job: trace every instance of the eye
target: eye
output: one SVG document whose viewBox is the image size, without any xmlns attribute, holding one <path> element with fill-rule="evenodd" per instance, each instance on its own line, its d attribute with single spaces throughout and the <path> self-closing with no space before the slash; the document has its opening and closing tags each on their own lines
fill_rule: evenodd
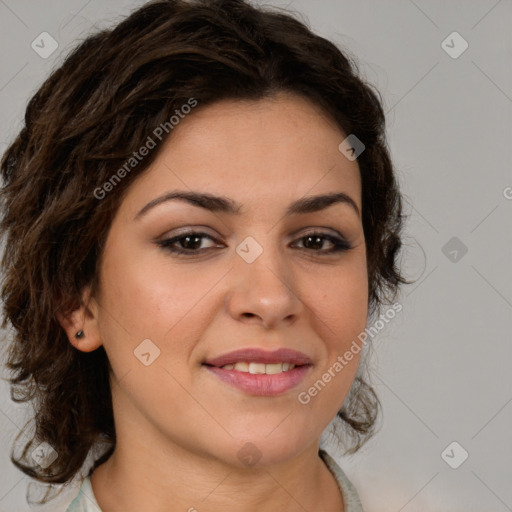
<svg viewBox="0 0 512 512">
<path fill-rule="evenodd" d="M 321 254 L 329 254 L 347 251 L 347 250 L 351 249 L 351 245 L 344 239 L 322 232 L 313 232 L 302 236 L 298 240 L 303 242 L 304 250 L 315 252 Z M 322 249 L 326 240 L 332 247 L 329 249 Z"/>
<path fill-rule="evenodd" d="M 176 255 L 193 256 L 199 255 L 215 247 L 214 245 L 207 247 L 202 246 L 205 240 L 209 240 L 213 242 L 218 242 L 213 237 L 204 232 L 188 231 L 172 238 L 161 240 L 156 243 L 166 250 Z M 344 239 L 322 232 L 311 232 L 297 239 L 298 242 L 302 242 L 300 249 L 304 251 L 316 253 L 320 255 L 325 255 L 347 251 L 353 247 Z M 326 242 L 331 246 L 327 249 L 324 249 Z"/>
<path fill-rule="evenodd" d="M 172 253 L 183 255 L 194 255 L 202 253 L 210 248 L 201 247 L 203 239 L 207 239 L 216 242 L 214 238 L 203 232 L 190 231 L 181 234 L 178 236 L 158 241 L 157 244 Z"/>
</svg>

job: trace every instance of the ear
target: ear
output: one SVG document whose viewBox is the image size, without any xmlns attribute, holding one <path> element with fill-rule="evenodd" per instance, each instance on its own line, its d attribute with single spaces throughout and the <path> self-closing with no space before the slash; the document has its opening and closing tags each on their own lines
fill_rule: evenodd
<svg viewBox="0 0 512 512">
<path fill-rule="evenodd" d="M 97 349 L 102 343 L 99 333 L 98 318 L 99 307 L 95 299 L 90 297 L 91 289 L 87 286 L 82 295 L 81 304 L 76 308 L 65 313 L 59 309 L 55 314 L 58 321 L 66 333 L 69 341 L 74 347 L 83 352 L 89 352 Z M 78 338 L 74 335 L 81 330 L 83 331 L 83 336 Z"/>
</svg>

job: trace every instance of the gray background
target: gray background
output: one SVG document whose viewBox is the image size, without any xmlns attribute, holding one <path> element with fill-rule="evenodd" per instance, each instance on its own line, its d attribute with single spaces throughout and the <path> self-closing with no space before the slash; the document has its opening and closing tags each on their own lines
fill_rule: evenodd
<svg viewBox="0 0 512 512">
<path fill-rule="evenodd" d="M 388 118 L 388 139 L 404 190 L 408 218 L 404 266 L 416 283 L 405 288 L 400 300 L 404 309 L 374 340 L 374 381 L 385 410 L 381 430 L 356 456 L 336 457 L 358 489 L 366 512 L 459 511 L 499 512 L 512 511 L 512 377 L 511 366 L 512 260 L 512 4 L 510 0 L 453 1 L 413 0 L 365 0 L 273 1 L 268 3 L 301 11 L 314 30 L 336 42 L 358 58 L 363 75 L 381 91 Z M 0 0 L 0 152 L 19 129 L 27 100 L 75 42 L 95 28 L 110 26 L 143 2 L 138 1 L 62 0 Z M 10 401 L 7 382 L 0 382 L 0 512 L 30 510 L 24 502 L 28 481 L 9 461 L 10 443 L 30 411 L 29 406 L 17 406 Z M 30 45 L 45 30 L 60 44 L 51 56 L 43 60 Z M 445 51 L 460 53 L 463 41 L 448 35 L 456 30 L 470 46 L 455 59 Z M 470 455 L 461 465 L 463 450 Z M 58 510 L 55 503 L 45 510 Z"/>
</svg>

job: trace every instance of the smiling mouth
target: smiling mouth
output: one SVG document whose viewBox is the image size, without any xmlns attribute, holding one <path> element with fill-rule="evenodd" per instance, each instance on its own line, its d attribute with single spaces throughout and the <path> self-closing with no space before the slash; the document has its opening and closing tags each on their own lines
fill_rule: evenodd
<svg viewBox="0 0 512 512">
<path fill-rule="evenodd" d="M 268 397 L 281 395 L 295 388 L 304 380 L 310 369 L 314 365 L 310 364 L 297 365 L 290 363 L 274 363 L 239 362 L 235 363 L 229 363 L 222 366 L 217 366 L 203 363 L 203 367 L 219 379 L 230 387 L 235 388 L 246 394 L 256 396 L 264 396 Z"/>
<path fill-rule="evenodd" d="M 255 362 L 238 362 L 219 366 L 211 365 L 205 363 L 205 366 L 220 368 L 226 370 L 230 370 L 257 375 L 274 375 L 293 370 L 296 366 L 310 366 L 308 365 L 302 365 L 285 362 L 269 363 L 268 364 Z"/>
<path fill-rule="evenodd" d="M 296 388 L 304 379 L 313 365 L 312 359 L 304 353 L 288 348 L 282 348 L 272 351 L 264 350 L 258 347 L 247 347 L 204 360 L 202 366 L 217 378 L 229 386 L 236 388 L 246 394 L 256 396 L 277 396 Z"/>
</svg>

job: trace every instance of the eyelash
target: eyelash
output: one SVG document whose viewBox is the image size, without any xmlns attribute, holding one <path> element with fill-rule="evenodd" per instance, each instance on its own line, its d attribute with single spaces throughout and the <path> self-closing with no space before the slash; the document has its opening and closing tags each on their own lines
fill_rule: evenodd
<svg viewBox="0 0 512 512">
<path fill-rule="evenodd" d="M 178 256 L 194 256 L 199 255 L 211 249 L 215 249 L 213 247 L 204 249 L 195 250 L 178 248 L 172 245 L 180 240 L 194 236 L 202 238 L 207 238 L 215 242 L 217 241 L 211 236 L 204 232 L 190 231 L 182 233 L 178 236 L 158 241 L 157 244 L 166 250 Z M 317 250 L 304 248 L 303 251 L 311 251 L 318 254 L 327 256 L 332 254 L 344 252 L 352 249 L 351 245 L 346 241 L 340 238 L 320 232 L 311 232 L 300 237 L 296 240 L 303 240 L 309 237 L 319 237 L 332 243 L 334 247 L 328 250 Z"/>
</svg>

